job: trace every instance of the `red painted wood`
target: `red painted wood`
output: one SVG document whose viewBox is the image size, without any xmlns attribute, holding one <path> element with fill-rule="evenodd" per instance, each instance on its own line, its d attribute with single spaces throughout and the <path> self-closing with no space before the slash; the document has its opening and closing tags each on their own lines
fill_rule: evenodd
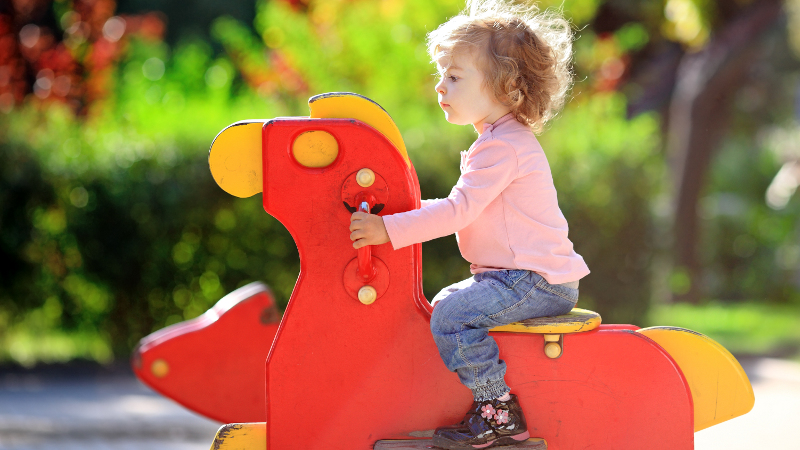
<svg viewBox="0 0 800 450">
<path fill-rule="evenodd" d="M 270 120 L 263 129 L 264 209 L 280 220 L 292 234 L 300 253 L 300 276 L 267 359 L 267 449 L 370 449 L 378 439 L 402 439 L 459 420 L 471 402 L 471 394 L 442 363 L 429 331 L 430 307 L 422 295 L 420 244 L 394 251 L 389 244 L 372 247 L 372 255 L 386 264 L 390 277 L 388 288 L 373 305 L 362 305 L 349 294 L 343 281 L 345 268 L 357 257 L 349 238 L 349 212 L 341 201 L 342 185 L 361 168 L 370 168 L 387 181 L 389 199 L 381 215 L 419 207 L 418 183 L 413 167 L 408 167 L 386 139 L 370 127 L 356 120 L 299 118 Z M 544 357 L 542 336 L 516 333 L 495 333 L 508 369 L 507 379 L 527 414 L 532 435 L 546 439 L 550 449 L 612 449 L 684 450 L 693 448 L 692 400 L 685 379 L 671 357 L 651 340 L 624 326 L 564 336 L 564 356 L 554 360 Z M 325 130 L 339 142 L 339 156 L 330 166 L 318 170 L 301 167 L 290 154 L 294 137 L 309 130 Z"/>
<path fill-rule="evenodd" d="M 264 365 L 270 345 L 276 333 L 280 318 L 273 296 L 266 286 L 260 283 L 252 283 L 227 295 L 208 311 L 197 318 L 167 327 L 142 339 L 134 352 L 132 363 L 136 376 L 159 393 L 202 415 L 224 423 L 247 422 L 261 422 L 265 421 Z M 159 379 L 151 370 L 153 362 L 160 359 L 167 363 L 168 369 L 167 375 Z"/>
<path fill-rule="evenodd" d="M 662 348 L 645 336 L 629 330 L 599 330 L 590 332 L 564 335 L 564 354 L 558 359 L 547 359 L 540 350 L 544 344 L 541 336 L 521 335 L 517 333 L 500 333 L 494 334 L 509 369 L 506 379 L 512 389 L 519 397 L 528 422 L 531 435 L 545 439 L 551 449 L 617 448 L 622 449 L 693 449 L 693 406 L 690 391 L 678 366 Z"/>
</svg>

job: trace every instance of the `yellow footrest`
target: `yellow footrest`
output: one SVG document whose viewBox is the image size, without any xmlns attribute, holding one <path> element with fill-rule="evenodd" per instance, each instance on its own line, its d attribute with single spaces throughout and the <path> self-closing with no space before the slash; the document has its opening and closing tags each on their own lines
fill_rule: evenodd
<svg viewBox="0 0 800 450">
<path fill-rule="evenodd" d="M 236 423 L 223 425 L 218 431 L 210 450 L 266 450 L 266 422 L 260 422 L 258 423 Z"/>
</svg>

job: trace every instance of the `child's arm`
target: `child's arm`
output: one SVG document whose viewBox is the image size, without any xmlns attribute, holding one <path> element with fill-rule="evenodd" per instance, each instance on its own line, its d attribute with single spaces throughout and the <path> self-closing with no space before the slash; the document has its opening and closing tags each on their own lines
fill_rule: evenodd
<svg viewBox="0 0 800 450">
<path fill-rule="evenodd" d="M 353 242 L 353 247 L 357 249 L 369 245 L 378 245 L 390 242 L 390 239 L 386 230 L 382 217 L 362 212 L 354 212 L 351 217 L 351 222 L 350 229 L 351 233 L 350 238 Z"/>
<path fill-rule="evenodd" d="M 383 216 L 383 223 L 394 249 L 452 234 L 469 225 L 518 175 L 517 155 L 514 149 L 509 143 L 498 140 L 482 141 L 475 147 L 458 182 L 446 199 L 423 202 L 423 208 L 400 213 Z"/>
<path fill-rule="evenodd" d="M 355 212 L 351 217 L 351 222 L 350 229 L 351 233 L 350 237 L 353 242 L 353 246 L 357 249 L 369 245 L 378 245 L 390 242 L 390 238 L 386 230 L 383 220 L 380 216 L 359 212 Z M 431 199 L 429 200 L 421 200 L 421 208 L 423 208 L 442 199 Z"/>
<path fill-rule="evenodd" d="M 360 212 L 352 213 L 350 229 L 354 248 L 391 242 L 394 249 L 452 234 L 462 229 L 474 220 L 488 204 L 519 174 L 515 149 L 505 141 L 485 141 L 475 148 L 464 172 L 448 198 L 423 201 L 420 209 L 381 217 Z"/>
</svg>

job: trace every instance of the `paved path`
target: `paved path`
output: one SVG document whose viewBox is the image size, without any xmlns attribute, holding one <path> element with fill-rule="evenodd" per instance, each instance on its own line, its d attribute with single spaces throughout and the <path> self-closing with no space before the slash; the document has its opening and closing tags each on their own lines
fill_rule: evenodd
<svg viewBox="0 0 800 450">
<path fill-rule="evenodd" d="M 747 373 L 755 392 L 755 405 L 752 412 L 695 433 L 695 450 L 800 450 L 800 440 L 797 436 L 797 432 L 800 427 L 800 364 L 786 361 L 765 358 L 740 361 Z"/>
<path fill-rule="evenodd" d="M 19 371 L 0 372 L 0 450 L 98 450 L 103 449 L 126 450 L 207 450 L 219 424 L 191 413 L 140 384 L 127 370 L 118 368 L 107 372 L 82 369 L 57 374 Z M 796 437 L 796 430 L 800 425 L 800 364 L 772 359 L 745 359 L 742 363 L 750 378 L 756 394 L 756 404 L 752 413 L 696 433 L 696 450 L 800 450 L 800 442 Z"/>
<path fill-rule="evenodd" d="M 0 373 L 0 449 L 27 450 L 105 450 L 207 450 L 210 446 L 219 424 L 192 413 L 141 384 L 128 370 L 118 369 L 106 371 L 86 368 L 67 368 L 65 373 Z"/>
</svg>

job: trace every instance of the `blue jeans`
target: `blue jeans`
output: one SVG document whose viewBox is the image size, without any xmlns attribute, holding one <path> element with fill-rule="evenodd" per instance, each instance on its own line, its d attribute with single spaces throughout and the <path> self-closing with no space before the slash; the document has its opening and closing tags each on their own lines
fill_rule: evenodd
<svg viewBox="0 0 800 450">
<path fill-rule="evenodd" d="M 562 285 L 551 285 L 539 274 L 525 270 L 499 270 L 480 273 L 444 289 L 432 299 L 435 306 L 431 319 L 431 331 L 445 365 L 452 371 L 457 372 L 462 383 L 472 390 L 475 401 L 483 401 L 500 397 L 511 391 L 504 381 L 506 369 L 505 362 L 499 359 L 499 349 L 494 339 L 487 334 L 490 328 L 536 317 L 561 315 L 570 312 L 578 300 L 578 290 Z"/>
</svg>

